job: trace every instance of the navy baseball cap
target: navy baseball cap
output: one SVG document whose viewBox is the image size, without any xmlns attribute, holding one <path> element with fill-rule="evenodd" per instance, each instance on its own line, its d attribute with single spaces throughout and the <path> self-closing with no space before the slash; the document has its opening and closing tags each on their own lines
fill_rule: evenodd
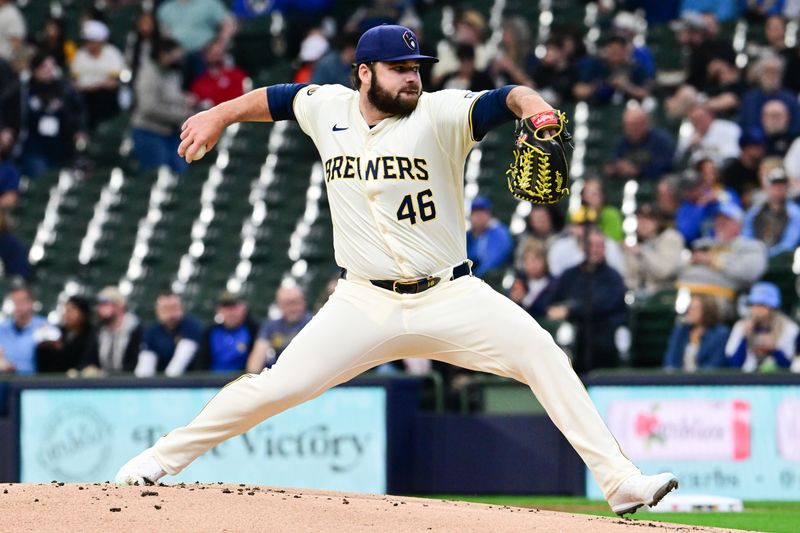
<svg viewBox="0 0 800 533">
<path fill-rule="evenodd" d="M 418 41 L 415 33 L 405 26 L 384 24 L 367 30 L 361 37 L 358 42 L 355 55 L 355 64 L 367 63 L 377 61 L 394 61 L 415 60 L 425 62 L 438 62 L 437 58 L 420 54 Z"/>
</svg>

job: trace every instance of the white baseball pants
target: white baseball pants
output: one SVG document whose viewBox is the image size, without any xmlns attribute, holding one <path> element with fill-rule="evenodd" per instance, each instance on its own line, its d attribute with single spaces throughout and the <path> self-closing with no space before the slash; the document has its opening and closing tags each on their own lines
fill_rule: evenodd
<svg viewBox="0 0 800 533">
<path fill-rule="evenodd" d="M 396 359 L 419 357 L 439 360 L 466 368 L 512 378 L 528 385 L 553 421 L 586 463 L 606 497 L 625 480 L 639 471 L 623 453 L 594 406 L 566 356 L 549 335 L 524 310 L 477 278 L 465 276 L 452 281 L 445 281 L 420 294 L 402 295 L 374 286 L 364 280 L 341 280 L 329 300 L 314 318 L 293 340 L 273 367 L 258 374 L 246 374 L 223 388 L 188 426 L 176 429 L 157 441 L 154 447 L 155 457 L 167 474 L 177 474 L 199 456 L 220 442 L 243 433 L 262 421 L 291 407 L 313 398 L 375 366 Z"/>
</svg>

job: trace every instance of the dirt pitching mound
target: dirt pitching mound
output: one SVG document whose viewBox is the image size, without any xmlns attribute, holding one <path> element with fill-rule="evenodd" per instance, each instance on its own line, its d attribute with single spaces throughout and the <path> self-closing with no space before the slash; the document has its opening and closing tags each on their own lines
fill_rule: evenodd
<svg viewBox="0 0 800 533">
<path fill-rule="evenodd" d="M 50 484 L 0 484 L 0 532 L 21 531 L 140 532 L 213 532 L 278 531 L 282 533 L 335 532 L 465 532 L 576 531 L 586 532 L 655 531 L 654 527 L 671 532 L 701 532 L 722 530 L 552 512 L 533 509 L 403 497 L 271 488 L 247 485 L 203 484 L 183 484 L 148 487 L 118 487 L 112 484 L 66 484 L 54 482 Z"/>
</svg>

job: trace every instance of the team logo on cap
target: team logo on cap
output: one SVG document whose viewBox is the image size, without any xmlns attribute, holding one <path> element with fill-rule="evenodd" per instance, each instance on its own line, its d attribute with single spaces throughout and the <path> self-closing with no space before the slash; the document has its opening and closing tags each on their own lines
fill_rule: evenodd
<svg viewBox="0 0 800 533">
<path fill-rule="evenodd" d="M 406 31 L 403 35 L 403 39 L 405 43 L 411 50 L 415 50 L 417 46 L 417 44 L 413 35 L 410 31 Z"/>
</svg>

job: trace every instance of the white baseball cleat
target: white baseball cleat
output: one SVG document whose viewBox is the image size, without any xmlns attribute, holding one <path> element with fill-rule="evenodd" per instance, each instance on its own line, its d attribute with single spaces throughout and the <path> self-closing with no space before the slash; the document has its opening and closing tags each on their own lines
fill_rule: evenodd
<svg viewBox="0 0 800 533">
<path fill-rule="evenodd" d="M 158 480 L 166 474 L 156 460 L 152 452 L 152 448 L 148 448 L 127 462 L 118 472 L 115 477 L 115 483 L 118 485 L 137 485 L 142 486 L 155 484 Z"/>
<path fill-rule="evenodd" d="M 637 474 L 625 480 L 608 499 L 608 503 L 614 512 L 620 516 L 634 512 L 644 505 L 653 506 L 659 503 L 664 496 L 678 487 L 678 479 L 673 473 L 662 473 L 661 474 L 648 476 Z"/>
</svg>

